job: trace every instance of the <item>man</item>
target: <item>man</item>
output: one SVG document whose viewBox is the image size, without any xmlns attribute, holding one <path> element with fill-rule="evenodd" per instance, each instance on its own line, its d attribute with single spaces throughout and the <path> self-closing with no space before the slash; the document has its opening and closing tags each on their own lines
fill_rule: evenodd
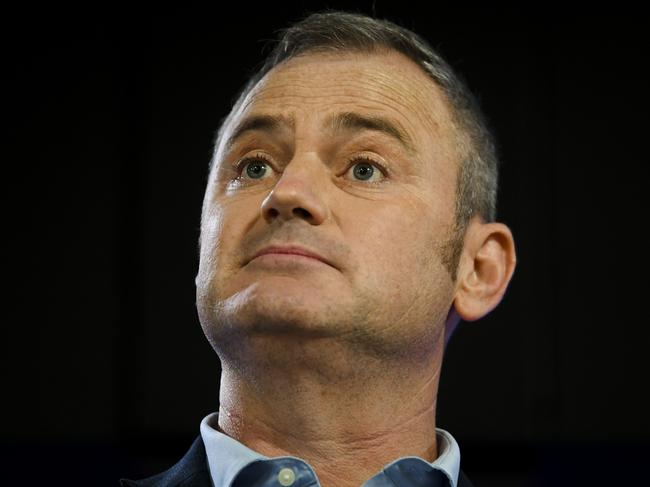
<svg viewBox="0 0 650 487">
<path fill-rule="evenodd" d="M 141 482 L 122 480 L 125 486 L 293 486 L 298 487 L 469 486 L 460 469 L 460 449 L 451 434 L 436 427 L 436 398 L 444 347 L 459 320 L 475 321 L 490 312 L 501 300 L 515 267 L 514 241 L 509 228 L 494 220 L 497 177 L 497 163 L 491 138 L 473 98 L 446 63 L 418 36 L 393 24 L 354 14 L 330 12 L 312 15 L 287 30 L 259 73 L 250 81 L 218 131 L 202 212 L 197 307 L 203 330 L 222 362 L 219 410 L 202 420 L 199 436 L 186 456 L 170 470 Z"/>
</svg>

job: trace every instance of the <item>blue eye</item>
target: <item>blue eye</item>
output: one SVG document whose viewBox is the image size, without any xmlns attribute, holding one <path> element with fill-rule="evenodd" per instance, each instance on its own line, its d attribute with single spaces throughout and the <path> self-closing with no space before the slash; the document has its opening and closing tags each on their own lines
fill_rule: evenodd
<svg viewBox="0 0 650 487">
<path fill-rule="evenodd" d="M 265 162 L 256 161 L 248 162 L 245 166 L 247 176 L 253 179 L 259 179 L 263 177 L 267 171 L 267 167 Z"/>
<path fill-rule="evenodd" d="M 380 168 L 379 164 L 365 157 L 361 157 L 353 160 L 354 164 L 349 167 L 347 171 L 348 177 L 352 177 L 355 181 L 365 181 L 371 183 L 380 183 L 385 177 L 384 171 Z M 273 171 L 265 157 L 256 156 L 243 159 L 240 163 L 239 178 L 254 180 L 261 180 L 268 176 L 269 170 Z"/>
<path fill-rule="evenodd" d="M 359 158 L 353 159 L 354 164 L 347 170 L 348 174 L 352 169 L 350 177 L 357 181 L 366 181 L 372 183 L 380 183 L 386 177 L 379 164 L 365 157 L 361 157 Z"/>
<path fill-rule="evenodd" d="M 375 171 L 375 169 L 371 164 L 367 163 L 360 163 L 353 166 L 353 173 L 356 178 L 362 180 L 367 180 L 371 179 Z"/>
<path fill-rule="evenodd" d="M 265 178 L 270 169 L 270 165 L 266 158 L 258 155 L 257 156 L 245 158 L 239 164 L 239 170 L 240 178 L 257 180 Z"/>
</svg>

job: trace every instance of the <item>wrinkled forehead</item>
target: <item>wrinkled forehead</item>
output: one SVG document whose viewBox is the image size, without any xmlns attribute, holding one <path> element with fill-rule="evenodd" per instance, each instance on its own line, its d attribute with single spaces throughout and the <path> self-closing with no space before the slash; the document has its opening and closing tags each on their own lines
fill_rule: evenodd
<svg viewBox="0 0 650 487">
<path fill-rule="evenodd" d="M 363 52 L 309 53 L 294 57 L 273 68 L 251 89 L 240 98 L 224 124 L 220 140 L 226 138 L 238 121 L 252 114 L 282 115 L 299 123 L 318 123 L 338 112 L 354 110 L 370 115 L 383 115 L 395 121 L 414 142 L 415 146 L 426 151 L 434 140 L 438 148 L 446 144 L 450 150 L 454 133 L 451 112 L 446 98 L 439 86 L 414 62 L 395 50 L 371 53 Z"/>
</svg>

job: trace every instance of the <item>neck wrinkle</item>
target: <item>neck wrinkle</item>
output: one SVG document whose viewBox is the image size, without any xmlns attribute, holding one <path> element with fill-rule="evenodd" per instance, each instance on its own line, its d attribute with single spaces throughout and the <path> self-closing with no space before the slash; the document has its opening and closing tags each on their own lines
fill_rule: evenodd
<svg viewBox="0 0 650 487">
<path fill-rule="evenodd" d="M 417 456 L 429 462 L 436 461 L 438 450 L 435 427 L 436 399 L 442 355 L 436 353 L 428 367 L 423 367 L 418 371 L 401 371 L 395 379 L 375 372 L 381 379 L 365 385 L 361 391 L 341 387 L 340 382 L 334 387 L 323 387 L 322 383 L 307 380 L 296 370 L 276 381 L 270 369 L 262 372 L 265 382 L 261 387 L 251 387 L 247 380 L 225 364 L 223 368 L 218 427 L 220 431 L 266 457 L 292 456 L 303 459 L 313 467 L 324 487 L 329 484 L 344 487 L 362 484 L 389 463 L 404 456 Z M 288 395 L 282 386 L 294 379 L 298 382 Z M 342 478 L 355 479 L 355 483 L 341 483 Z"/>
</svg>

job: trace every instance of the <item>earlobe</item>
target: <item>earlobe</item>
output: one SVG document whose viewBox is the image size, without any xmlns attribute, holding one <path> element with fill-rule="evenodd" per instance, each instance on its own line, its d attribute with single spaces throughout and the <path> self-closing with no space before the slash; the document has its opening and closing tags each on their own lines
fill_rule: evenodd
<svg viewBox="0 0 650 487">
<path fill-rule="evenodd" d="M 502 299 L 512 276 L 516 265 L 516 258 L 514 240 L 511 231 L 506 225 L 497 222 L 489 223 L 483 223 L 477 220 L 473 220 L 468 227 L 466 243 L 461 260 L 461 266 L 458 278 L 454 306 L 460 318 L 466 321 L 472 321 L 480 319 L 494 309 Z"/>
</svg>

